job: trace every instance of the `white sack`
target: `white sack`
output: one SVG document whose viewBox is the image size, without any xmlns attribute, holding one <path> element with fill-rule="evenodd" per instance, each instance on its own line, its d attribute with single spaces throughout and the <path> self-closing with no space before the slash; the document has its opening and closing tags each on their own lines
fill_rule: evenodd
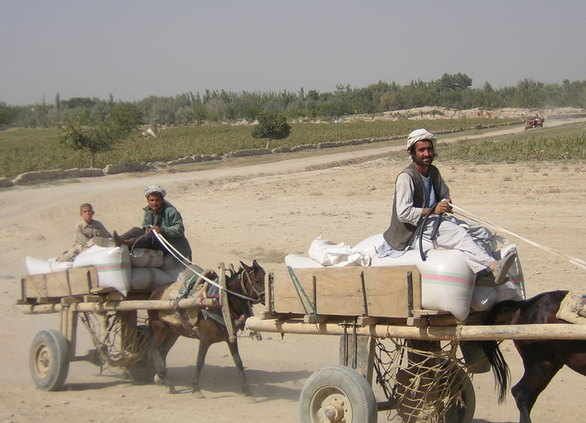
<svg viewBox="0 0 586 423">
<path fill-rule="evenodd" d="M 88 249 L 81 252 L 74 260 L 72 267 L 95 266 L 97 271 L 99 284 L 102 287 L 110 287 L 115 289 L 126 296 L 130 288 L 130 260 L 127 246 L 124 245 L 119 247 L 105 247 L 93 246 Z"/>
<path fill-rule="evenodd" d="M 132 250 L 130 257 L 131 267 L 155 267 L 157 268 L 162 266 L 164 262 L 164 257 L 163 251 L 159 250 L 150 249 L 142 248 L 136 248 Z"/>
<path fill-rule="evenodd" d="M 399 257 L 390 257 L 379 258 L 375 256 L 372 260 L 372 266 L 396 266 L 415 265 L 421 274 L 422 280 L 422 307 L 426 309 L 451 312 L 458 320 L 464 321 L 469 313 L 475 284 L 474 275 L 466 263 L 464 254 L 456 250 L 431 249 L 427 253 L 427 261 L 422 261 L 418 250 L 409 250 Z"/>
<path fill-rule="evenodd" d="M 342 243 L 336 244 L 330 241 L 323 240 L 319 237 L 312 241 L 308 253 L 309 257 L 324 266 L 340 266 L 357 265 L 359 266 L 368 265 L 369 260 L 360 253 L 354 252 L 349 245 Z"/>
<path fill-rule="evenodd" d="M 25 264 L 27 271 L 29 275 L 41 274 L 67 270 L 73 266 L 73 262 L 58 262 L 53 258 L 46 260 L 25 256 Z"/>
<path fill-rule="evenodd" d="M 377 251 L 385 242 L 384 238 L 382 233 L 371 236 L 361 241 L 357 244 L 352 247 L 352 251 L 363 255 L 372 259 L 377 255 Z"/>
<path fill-rule="evenodd" d="M 133 267 L 131 270 L 131 274 L 130 285 L 131 289 L 140 290 L 152 290 L 159 286 L 169 284 L 175 281 L 176 277 L 158 268 L 148 267 L 143 268 L 137 267 Z"/>
<path fill-rule="evenodd" d="M 308 257 L 292 254 L 286 255 L 284 260 L 286 265 L 294 269 L 309 268 L 318 268 L 323 267 L 322 265 Z"/>
</svg>

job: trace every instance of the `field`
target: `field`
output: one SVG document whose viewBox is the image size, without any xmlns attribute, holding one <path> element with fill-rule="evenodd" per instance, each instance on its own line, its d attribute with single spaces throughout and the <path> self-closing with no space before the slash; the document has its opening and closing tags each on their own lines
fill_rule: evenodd
<svg viewBox="0 0 586 423">
<path fill-rule="evenodd" d="M 255 258 L 271 273 L 282 269 L 285 253 L 305 253 L 312 239 L 319 235 L 328 240 L 353 244 L 388 227 L 394 177 L 408 162 L 405 152 L 388 153 L 401 147 L 384 143 L 360 150 L 347 148 L 285 154 L 279 162 L 253 163 L 260 158 L 247 157 L 247 166 L 219 167 L 191 172 L 130 174 L 0 190 L 0 215 L 4 229 L 0 234 L 1 319 L 0 338 L 6 341 L 0 357 L 8 371 L 0 373 L 0 422 L 28 423 L 73 421 L 81 423 L 136 423 L 212 421 L 226 423 L 245 418 L 253 422 L 297 423 L 297 400 L 304 382 L 315 370 L 338 362 L 338 338 L 266 334 L 261 342 L 240 337 L 239 346 L 254 395 L 252 403 L 240 397 L 237 375 L 225 344 L 211 347 L 201 383 L 206 399 L 195 399 L 188 390 L 194 367 L 197 341 L 181 338 L 168 357 L 169 377 L 177 384 L 180 394 L 170 395 L 158 385 L 132 385 L 115 369 L 105 369 L 103 373 L 88 363 L 72 363 L 64 392 L 45 392 L 35 389 L 28 373 L 27 359 L 30 342 L 38 330 L 60 327 L 54 315 L 22 316 L 13 306 L 18 294 L 25 256 L 45 258 L 54 256 L 69 247 L 81 202 L 93 202 L 99 219 L 111 230 L 124 230 L 140 222 L 144 186 L 154 182 L 166 187 L 169 200 L 182 212 L 196 263 L 213 269 L 218 262 L 235 263 Z M 513 164 L 506 160 L 493 164 L 485 154 L 502 144 L 539 145 L 538 139 L 558 140 L 558 144 L 584 133 L 586 126 L 582 125 L 523 132 L 522 128 L 502 128 L 459 144 L 442 136 L 437 163 L 449 185 L 455 204 L 470 212 L 563 253 L 584 259 L 584 210 L 586 174 L 586 160 L 522 160 L 518 154 Z M 566 423 L 583 421 L 584 377 L 564 367 L 540 396 L 532 413 L 533 423 Z M 529 296 L 556 289 L 584 290 L 584 272 L 562 259 L 518 241 Z M 474 376 L 477 406 L 474 423 L 511 423 L 519 420 L 510 392 L 505 403 L 498 406 L 491 373 Z M 515 383 L 522 376 L 522 365 L 511 341 L 501 344 Z M 80 330 L 79 354 L 84 354 L 91 344 L 84 330 Z M 453 159 L 469 145 L 475 145 L 479 152 Z M 496 139 L 496 133 L 517 131 L 517 135 Z M 385 413 L 379 414 L 379 423 L 388 422 Z M 359 163 L 349 161 L 371 157 Z"/>
<path fill-rule="evenodd" d="M 447 144 L 441 148 L 442 159 L 461 161 L 471 161 L 483 163 L 494 162 L 544 161 L 586 160 L 586 132 L 585 127 L 582 123 L 555 128 L 549 128 L 545 131 L 536 132 L 528 131 L 521 134 L 508 135 L 497 139 L 492 137 L 471 141 L 460 141 L 456 143 Z"/>
<path fill-rule="evenodd" d="M 235 150 L 265 147 L 266 140 L 252 138 L 250 126 L 218 125 L 201 125 L 203 126 L 169 128 L 162 131 L 157 138 L 145 138 L 137 134 L 117 143 L 112 151 L 98 154 L 96 162 L 97 167 L 118 163 L 171 160 L 188 155 L 205 154 L 222 154 Z M 364 138 L 377 138 L 404 135 L 417 128 L 424 127 L 432 131 L 446 131 L 472 128 L 499 123 L 504 124 L 517 121 L 512 119 L 478 119 L 409 120 L 386 121 L 378 120 L 370 122 L 359 121 L 343 123 L 293 123 L 291 134 L 287 139 L 271 142 L 271 147 L 288 146 Z M 59 130 L 55 128 L 41 129 L 18 128 L 0 132 L 0 176 L 11 177 L 27 171 L 53 169 L 64 169 L 89 166 L 89 159 L 87 154 L 69 149 L 60 143 Z"/>
</svg>

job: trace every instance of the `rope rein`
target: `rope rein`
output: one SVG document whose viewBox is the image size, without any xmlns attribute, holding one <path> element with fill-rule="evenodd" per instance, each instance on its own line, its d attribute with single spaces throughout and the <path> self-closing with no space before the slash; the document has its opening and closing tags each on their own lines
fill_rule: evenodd
<svg viewBox="0 0 586 423">
<path fill-rule="evenodd" d="M 502 232 L 510 235 L 535 247 L 554 255 L 565 259 L 576 266 L 586 271 L 586 261 L 575 257 L 569 256 L 549 247 L 540 244 L 511 231 L 480 218 L 461 208 L 450 203 L 450 205 L 454 211 L 466 218 L 472 220 L 485 226 L 489 226 L 499 232 Z"/>
<path fill-rule="evenodd" d="M 198 266 L 194 264 L 173 247 L 160 233 L 153 231 L 154 235 L 157 239 L 168 252 L 177 260 L 182 264 L 190 271 L 194 274 L 198 276 L 202 279 L 221 290 L 223 290 L 230 294 L 241 298 L 245 300 L 253 302 L 257 302 L 258 300 L 239 293 L 235 292 L 223 287 L 216 282 L 208 278 L 203 274 L 203 270 Z M 197 267 L 197 270 L 193 268 L 193 267 Z"/>
</svg>

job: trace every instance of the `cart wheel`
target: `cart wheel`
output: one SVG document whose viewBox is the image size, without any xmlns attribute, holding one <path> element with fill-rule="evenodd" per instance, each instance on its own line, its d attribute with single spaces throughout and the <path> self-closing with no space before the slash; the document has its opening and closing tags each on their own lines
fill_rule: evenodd
<svg viewBox="0 0 586 423">
<path fill-rule="evenodd" d="M 472 423 L 475 410 L 475 394 L 473 385 L 469 377 L 466 374 L 460 393 L 460 397 L 456 404 L 455 404 L 446 412 L 445 421 L 447 423 Z"/>
<path fill-rule="evenodd" d="M 148 350 L 149 341 L 147 341 L 147 349 L 140 360 L 127 368 L 128 373 L 132 381 L 137 384 L 154 383 L 155 368 Z M 151 336 L 151 332 L 149 327 L 145 325 L 141 325 L 137 327 L 137 333 L 139 337 L 143 337 L 148 340 Z"/>
<path fill-rule="evenodd" d="M 305 383 L 300 396 L 299 404 L 300 422 L 305 423 L 325 423 L 329 422 L 352 423 L 376 423 L 377 419 L 376 401 L 373 392 L 366 379 L 350 368 L 339 366 L 334 366 L 317 370 Z"/>
<path fill-rule="evenodd" d="M 62 334 L 55 330 L 41 330 L 34 338 L 30 349 L 29 358 L 29 366 L 32 378 L 38 388 L 47 391 L 55 391 L 62 388 L 67 377 L 70 363 L 69 358 L 69 347 L 68 342 Z"/>
</svg>

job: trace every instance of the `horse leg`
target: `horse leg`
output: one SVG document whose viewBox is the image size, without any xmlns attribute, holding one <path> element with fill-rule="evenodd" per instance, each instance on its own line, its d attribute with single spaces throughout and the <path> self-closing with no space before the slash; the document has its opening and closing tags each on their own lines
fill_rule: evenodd
<svg viewBox="0 0 586 423">
<path fill-rule="evenodd" d="M 231 354 L 235 365 L 238 370 L 241 377 L 242 383 L 242 392 L 246 397 L 251 395 L 249 386 L 247 380 L 242 361 L 240 356 L 237 342 L 227 342 Z"/>
<path fill-rule="evenodd" d="M 206 355 L 211 343 L 205 342 L 200 339 L 198 351 L 195 371 L 192 386 L 192 391 L 195 396 L 199 398 L 205 398 L 201 391 L 199 382 L 201 373 L 205 362 Z"/>
<path fill-rule="evenodd" d="M 520 423 L 531 423 L 530 413 L 540 393 L 544 390 L 555 375 L 564 364 L 558 360 L 554 360 L 552 356 L 543 352 L 543 346 L 536 343 L 532 343 L 525 348 L 516 345 L 519 352 L 523 360 L 524 368 L 524 374 L 520 381 L 511 389 L 512 393 L 520 413 Z"/>
<path fill-rule="evenodd" d="M 175 387 L 171 384 L 170 384 L 167 378 L 166 357 L 166 353 L 168 350 L 163 354 L 160 348 L 164 345 L 173 345 L 178 336 L 169 331 L 163 322 L 159 321 L 151 321 L 150 325 L 153 331 L 153 339 L 150 347 L 149 352 L 155 371 L 155 382 L 168 387 L 169 393 L 176 394 Z"/>
</svg>

